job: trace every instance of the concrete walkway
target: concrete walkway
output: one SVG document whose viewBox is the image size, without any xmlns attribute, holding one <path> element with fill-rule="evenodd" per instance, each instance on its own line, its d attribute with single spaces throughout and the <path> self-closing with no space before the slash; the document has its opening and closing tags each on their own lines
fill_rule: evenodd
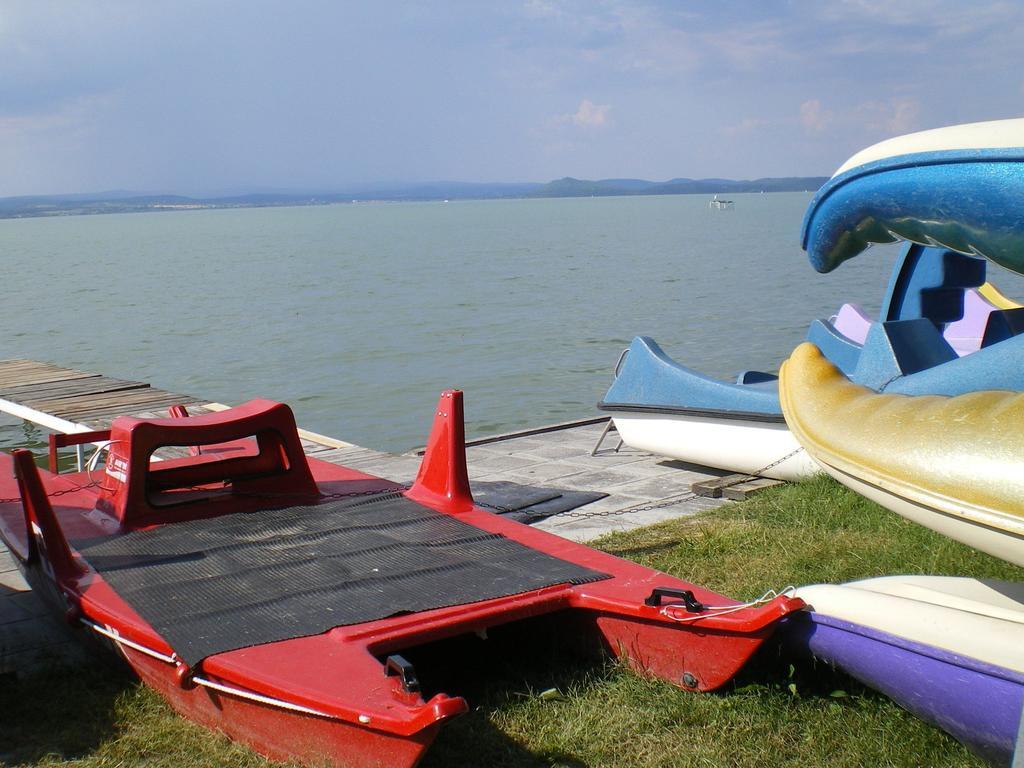
<svg viewBox="0 0 1024 768">
<path fill-rule="evenodd" d="M 80 645 L 69 628 L 61 623 L 32 591 L 19 572 L 11 555 L 0 543 L 0 675 L 19 674 L 59 661 L 65 663 L 81 663 L 89 658 L 88 651 Z"/>
</svg>

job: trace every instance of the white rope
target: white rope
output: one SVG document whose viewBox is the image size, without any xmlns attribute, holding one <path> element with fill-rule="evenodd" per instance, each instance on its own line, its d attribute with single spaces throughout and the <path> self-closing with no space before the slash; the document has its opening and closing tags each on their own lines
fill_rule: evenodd
<svg viewBox="0 0 1024 768">
<path fill-rule="evenodd" d="M 667 618 L 678 623 L 691 622 L 729 614 L 770 602 L 782 596 L 795 594 L 796 586 L 790 585 L 779 591 L 772 589 L 768 590 L 764 595 L 752 601 L 730 606 L 704 606 L 704 612 L 697 614 L 679 615 L 676 611 L 681 607 L 677 604 L 664 606 L 659 613 Z"/>
<path fill-rule="evenodd" d="M 93 484 L 108 492 L 113 492 L 115 489 L 106 488 L 100 483 L 94 480 L 92 473 L 96 468 L 100 454 L 114 444 L 123 441 L 117 440 L 107 440 L 97 446 L 86 463 L 86 472 L 90 484 Z"/>
<path fill-rule="evenodd" d="M 205 687 L 225 694 L 244 699 L 291 711 L 332 719 L 341 719 L 336 716 L 321 711 L 271 697 L 266 696 L 247 690 L 228 686 L 195 676 L 191 678 L 192 682 L 199 686 Z"/>
<path fill-rule="evenodd" d="M 94 470 L 101 452 L 109 447 L 115 441 L 111 440 L 107 440 L 98 445 L 90 456 L 86 464 L 87 471 Z"/>
<path fill-rule="evenodd" d="M 87 619 L 81 618 L 80 622 L 99 634 L 108 638 L 120 645 L 129 647 L 139 652 L 169 664 L 176 665 L 180 663 L 178 658 L 173 654 L 169 656 L 160 652 L 142 645 L 123 637 L 116 629 L 99 625 Z"/>
<path fill-rule="evenodd" d="M 194 675 L 190 680 L 197 685 L 214 690 L 224 694 L 291 711 L 332 719 L 341 719 L 325 712 L 239 688 L 222 684 Z M 158 660 L 179 667 L 183 662 L 174 654 L 169 656 L 123 637 L 115 628 L 97 624 L 87 619 L 81 618 L 81 623 L 101 635 L 108 638 L 120 646 L 125 646 Z M 369 722 L 368 716 L 362 715 L 360 721 L 364 718 Z"/>
</svg>

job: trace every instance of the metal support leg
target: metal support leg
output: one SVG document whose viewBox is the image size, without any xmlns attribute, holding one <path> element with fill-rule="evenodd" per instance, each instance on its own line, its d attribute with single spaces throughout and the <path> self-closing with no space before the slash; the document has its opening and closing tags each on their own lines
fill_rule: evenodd
<svg viewBox="0 0 1024 768">
<path fill-rule="evenodd" d="M 592 456 L 596 456 L 599 449 L 610 431 L 615 428 L 613 419 L 609 418 L 607 423 L 591 453 Z M 614 450 L 615 454 L 619 451 L 623 444 L 622 438 L 620 438 Z"/>
</svg>

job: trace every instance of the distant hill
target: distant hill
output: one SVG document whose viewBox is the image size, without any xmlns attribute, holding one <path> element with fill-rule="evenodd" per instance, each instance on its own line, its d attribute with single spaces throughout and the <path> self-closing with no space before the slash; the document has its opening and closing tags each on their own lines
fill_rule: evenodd
<svg viewBox="0 0 1024 768">
<path fill-rule="evenodd" d="M 829 177 L 798 177 L 766 178 L 751 180 L 699 179 L 676 178 L 665 182 L 655 182 L 627 179 L 610 179 L 594 181 L 565 177 L 542 186 L 530 193 L 530 197 L 571 197 L 594 196 L 645 195 L 744 193 L 805 191 L 815 191 L 827 181 Z"/>
<path fill-rule="evenodd" d="M 639 179 L 610 179 L 591 181 L 567 177 L 546 183 L 477 183 L 442 181 L 425 183 L 364 185 L 341 191 L 289 192 L 261 192 L 206 197 L 169 194 L 148 194 L 120 191 L 58 195 L 43 195 L 0 198 L 0 218 L 7 218 L 199 209 L 319 205 L 376 201 L 428 201 L 451 200 L 685 194 L 710 194 L 816 190 L 826 181 L 827 177 L 796 177 L 759 179 L 751 181 L 676 178 L 665 182 L 655 182 Z"/>
</svg>

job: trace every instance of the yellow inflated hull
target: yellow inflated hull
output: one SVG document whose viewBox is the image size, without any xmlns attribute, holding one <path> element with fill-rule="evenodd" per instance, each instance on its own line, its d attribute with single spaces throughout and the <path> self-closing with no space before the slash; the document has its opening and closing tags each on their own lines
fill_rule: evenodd
<svg viewBox="0 0 1024 768">
<path fill-rule="evenodd" d="M 954 397 L 881 394 L 854 384 L 822 356 L 814 345 L 802 344 L 783 367 L 780 376 L 780 398 L 787 423 L 799 442 L 836 479 L 888 508 L 932 529 L 1003 559 L 1024 566 L 1024 394 L 1000 391 L 978 392 Z"/>
</svg>

